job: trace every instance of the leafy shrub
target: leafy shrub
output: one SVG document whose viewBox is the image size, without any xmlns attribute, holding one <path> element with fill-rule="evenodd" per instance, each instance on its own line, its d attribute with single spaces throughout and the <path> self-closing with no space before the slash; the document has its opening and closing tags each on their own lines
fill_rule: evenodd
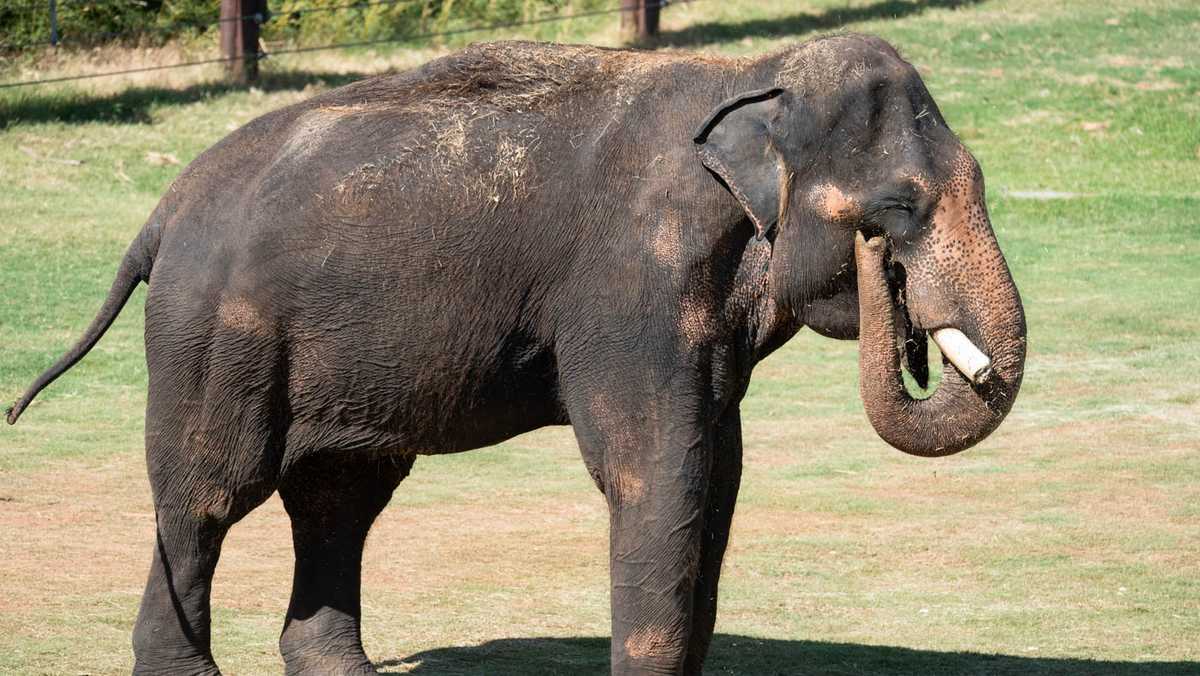
<svg viewBox="0 0 1200 676">
<path fill-rule="evenodd" d="M 346 9 L 352 2 L 345 0 L 283 0 L 273 11 L 273 18 L 264 31 L 268 39 L 290 39 L 304 43 L 333 42 L 398 38 L 477 24 L 519 22 L 581 8 L 591 8 L 604 5 L 605 0 L 407 0 L 390 4 L 366 4 L 361 7 Z M 305 11 L 314 9 L 335 11 Z"/>
<path fill-rule="evenodd" d="M 58 0 L 56 11 L 60 44 L 65 47 L 82 47 L 115 42 L 132 43 L 147 42 L 158 43 L 187 34 L 213 30 L 219 14 L 219 0 Z M 51 40 L 49 0 L 31 0 L 24 2 L 15 2 L 0 8 L 0 44 L 10 49 L 49 44 Z"/>
<path fill-rule="evenodd" d="M 263 38 L 309 44 L 400 38 L 476 24 L 526 21 L 562 12 L 608 6 L 607 0 L 398 0 L 384 5 L 378 0 L 356 3 L 352 0 L 270 0 L 271 19 L 263 26 Z M 57 8 L 60 40 L 63 47 L 82 47 L 115 42 L 130 44 L 157 44 L 176 38 L 218 31 L 219 0 L 58 0 Z M 0 49 L 17 50 L 50 42 L 49 0 L 16 0 L 0 5 Z"/>
</svg>

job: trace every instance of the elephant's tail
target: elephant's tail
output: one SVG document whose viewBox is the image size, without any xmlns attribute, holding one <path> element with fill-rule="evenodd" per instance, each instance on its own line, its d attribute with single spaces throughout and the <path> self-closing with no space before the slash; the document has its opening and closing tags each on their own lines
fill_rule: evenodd
<svg viewBox="0 0 1200 676">
<path fill-rule="evenodd" d="M 158 251 L 161 234 L 160 224 L 152 222 L 145 226 L 131 244 L 124 256 L 104 303 L 84 334 L 72 348 L 53 365 L 38 377 L 6 413 L 7 423 L 14 424 L 24 410 L 39 392 L 84 357 L 99 340 L 115 319 L 138 284 L 143 281 L 148 281 L 152 267 Z"/>
</svg>

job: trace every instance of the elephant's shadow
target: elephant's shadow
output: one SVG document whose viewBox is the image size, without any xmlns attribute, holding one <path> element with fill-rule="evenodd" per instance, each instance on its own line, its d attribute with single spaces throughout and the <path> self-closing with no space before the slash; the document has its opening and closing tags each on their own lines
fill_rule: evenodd
<svg viewBox="0 0 1200 676">
<path fill-rule="evenodd" d="M 919 650 L 897 647 L 806 641 L 777 640 L 718 634 L 714 639 L 705 673 L 717 674 L 777 675 L 808 674 L 960 675 L 964 674 L 991 675 L 1171 676 L 1200 675 L 1200 662 L 1126 662 Z M 604 637 L 499 639 L 473 646 L 459 646 L 433 649 L 402 658 L 388 659 L 376 664 L 384 674 L 411 674 L 449 676 L 544 676 L 562 674 L 577 676 L 608 673 L 609 640 Z"/>
</svg>

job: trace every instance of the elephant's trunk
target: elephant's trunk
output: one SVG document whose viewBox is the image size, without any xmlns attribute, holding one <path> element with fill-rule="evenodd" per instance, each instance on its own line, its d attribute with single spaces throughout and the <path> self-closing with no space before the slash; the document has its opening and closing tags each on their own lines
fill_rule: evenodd
<svg viewBox="0 0 1200 676">
<path fill-rule="evenodd" d="M 898 312 L 902 312 L 888 287 L 886 245 L 882 236 L 867 240 L 860 233 L 856 242 L 860 330 L 860 391 L 868 418 L 880 437 L 896 448 L 912 455 L 935 457 L 957 453 L 979 442 L 994 430 L 1010 410 L 1021 383 L 1025 351 L 1025 325 L 1020 300 L 994 239 L 989 237 L 994 252 L 989 252 L 989 271 L 999 273 L 971 283 L 981 288 L 959 290 L 974 295 L 974 301 L 962 303 L 972 311 L 962 325 L 963 333 L 951 337 L 975 344 L 990 361 L 990 372 L 982 370 L 972 374 L 978 382 L 973 384 L 953 365 L 945 361 L 940 385 L 930 398 L 922 400 L 912 398 L 906 390 L 902 378 L 896 332 Z M 924 326 L 925 329 L 960 329 L 956 326 Z"/>
</svg>

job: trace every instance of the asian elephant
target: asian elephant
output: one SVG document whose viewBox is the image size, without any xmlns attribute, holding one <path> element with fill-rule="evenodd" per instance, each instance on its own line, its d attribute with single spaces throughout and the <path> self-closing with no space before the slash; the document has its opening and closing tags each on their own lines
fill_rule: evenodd
<svg viewBox="0 0 1200 676">
<path fill-rule="evenodd" d="M 1009 412 L 1022 380 L 1026 331 L 1022 305 L 988 220 L 981 169 L 947 125 L 915 69 L 881 38 L 841 34 L 754 59 L 514 42 L 476 45 L 408 72 L 360 81 L 258 118 L 203 153 L 173 183 L 125 254 L 103 307 L 80 341 L 32 385 L 7 414 L 12 424 L 37 392 L 81 358 L 99 340 L 139 282 L 147 282 L 145 341 L 149 383 L 145 443 L 157 519 L 157 546 L 132 640 L 137 674 L 218 673 L 210 651 L 210 584 L 223 538 L 232 525 L 278 490 L 291 519 L 296 557 L 292 597 L 279 643 L 289 674 L 375 674 L 360 639 L 360 565 L 366 533 L 418 456 L 480 448 L 545 425 L 572 424 L 587 469 L 606 498 L 610 515 L 613 674 L 700 674 L 713 631 L 721 566 L 739 485 L 743 450 L 738 408 L 755 365 L 806 325 L 829 336 L 859 339 L 862 403 L 879 436 L 908 454 L 934 456 L 959 452 L 986 437 Z M 947 362 L 937 391 L 925 400 L 907 394 L 901 365 L 922 379 L 927 335 L 951 328 L 990 360 L 990 369 L 967 376 Z"/>
</svg>

